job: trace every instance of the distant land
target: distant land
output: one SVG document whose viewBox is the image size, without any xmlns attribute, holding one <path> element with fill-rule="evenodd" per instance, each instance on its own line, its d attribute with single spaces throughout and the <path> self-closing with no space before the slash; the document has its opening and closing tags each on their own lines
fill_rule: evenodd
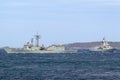
<svg viewBox="0 0 120 80">
<path fill-rule="evenodd" d="M 65 44 L 63 45 L 67 48 L 65 49 L 87 49 L 97 46 L 101 44 L 101 42 L 76 42 L 78 43 L 73 43 Z M 111 46 L 117 49 L 120 49 L 120 42 L 108 42 Z"/>
<path fill-rule="evenodd" d="M 74 42 L 76 43 L 71 43 L 63 44 L 63 46 L 67 49 L 88 49 L 96 46 L 101 45 L 101 42 Z M 110 45 L 111 46 L 117 49 L 120 49 L 120 42 L 108 42 Z M 5 46 L 5 47 L 9 47 L 10 46 Z M 4 48 L 4 47 L 0 47 L 3 48 Z"/>
</svg>

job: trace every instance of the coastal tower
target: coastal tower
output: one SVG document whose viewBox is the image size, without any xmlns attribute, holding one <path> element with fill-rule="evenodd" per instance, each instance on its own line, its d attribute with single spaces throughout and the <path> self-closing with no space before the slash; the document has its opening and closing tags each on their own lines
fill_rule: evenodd
<svg viewBox="0 0 120 80">
<path fill-rule="evenodd" d="M 39 47 L 39 43 L 40 35 L 38 33 L 35 35 L 36 43 L 36 47 Z"/>
</svg>

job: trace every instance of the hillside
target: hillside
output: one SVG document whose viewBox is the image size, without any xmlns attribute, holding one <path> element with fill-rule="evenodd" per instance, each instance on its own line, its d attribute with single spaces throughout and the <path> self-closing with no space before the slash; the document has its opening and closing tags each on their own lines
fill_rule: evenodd
<svg viewBox="0 0 120 80">
<path fill-rule="evenodd" d="M 63 45 L 67 48 L 65 49 L 89 49 L 89 48 L 97 46 L 101 44 L 101 42 L 85 42 L 83 43 L 72 43 Z M 115 48 L 120 49 L 120 42 L 108 42 L 111 46 Z"/>
</svg>

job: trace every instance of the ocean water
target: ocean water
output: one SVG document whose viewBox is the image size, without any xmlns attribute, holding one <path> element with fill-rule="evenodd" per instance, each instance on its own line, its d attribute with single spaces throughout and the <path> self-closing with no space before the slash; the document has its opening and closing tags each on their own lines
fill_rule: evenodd
<svg viewBox="0 0 120 80">
<path fill-rule="evenodd" d="M 0 80 L 120 80 L 120 51 L 119 51 L 112 53 L 99 53 L 84 51 L 84 50 L 79 53 L 73 54 L 5 54 L 5 53 L 2 49 L 0 52 Z"/>
</svg>

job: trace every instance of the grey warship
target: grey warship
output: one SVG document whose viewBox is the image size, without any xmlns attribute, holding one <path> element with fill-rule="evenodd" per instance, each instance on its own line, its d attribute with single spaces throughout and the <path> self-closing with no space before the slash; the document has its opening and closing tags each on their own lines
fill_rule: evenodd
<svg viewBox="0 0 120 80">
<path fill-rule="evenodd" d="M 105 38 L 106 37 L 104 37 L 101 43 L 101 45 L 94 47 L 88 50 L 92 51 L 103 52 L 110 52 L 116 50 L 116 49 L 111 46 L 110 47 L 110 43 L 109 45 L 108 43 Z"/>
<path fill-rule="evenodd" d="M 36 44 L 34 44 L 34 40 L 32 37 L 31 41 L 26 43 L 23 47 L 24 48 L 15 48 L 5 47 L 4 50 L 8 53 L 77 53 L 77 50 L 66 50 L 64 46 L 60 45 L 53 45 L 46 47 L 43 46 L 45 45 L 41 45 L 40 47 L 39 43 L 40 35 L 38 34 L 36 34 L 35 37 Z"/>
</svg>

